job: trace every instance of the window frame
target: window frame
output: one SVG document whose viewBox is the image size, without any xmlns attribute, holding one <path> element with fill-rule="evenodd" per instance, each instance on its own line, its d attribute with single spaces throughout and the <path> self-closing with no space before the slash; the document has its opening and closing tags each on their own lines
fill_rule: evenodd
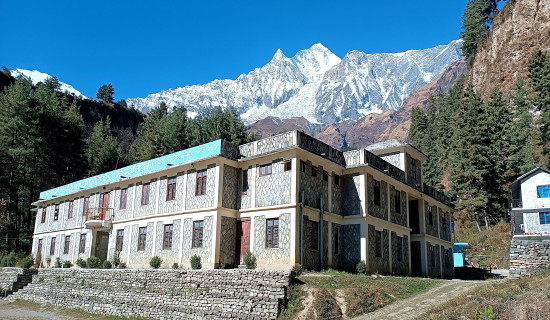
<svg viewBox="0 0 550 320">
<path fill-rule="evenodd" d="M 47 223 L 46 222 L 46 215 L 47 213 L 46 208 L 41 208 L 41 224 Z"/>
<path fill-rule="evenodd" d="M 539 185 L 536 187 L 537 191 L 537 198 L 550 198 L 550 185 Z"/>
<path fill-rule="evenodd" d="M 248 170 L 243 168 L 241 178 L 242 178 L 241 185 L 241 192 L 244 196 L 245 195 L 247 194 L 249 189 L 248 176 Z"/>
<path fill-rule="evenodd" d="M 123 210 L 127 209 L 127 204 L 128 188 L 123 188 L 121 189 L 119 205 L 119 210 Z"/>
<path fill-rule="evenodd" d="M 42 256 L 43 243 L 43 239 L 38 239 L 38 243 L 37 254 L 40 253 Z"/>
<path fill-rule="evenodd" d="M 306 163 L 304 161 L 300 161 L 300 172 L 306 173 L 304 172 L 306 172 Z"/>
<path fill-rule="evenodd" d="M 323 171 L 322 176 L 322 180 L 326 182 L 328 182 L 328 172 L 324 170 Z"/>
<path fill-rule="evenodd" d="M 265 247 L 268 248 L 278 248 L 279 242 L 279 225 L 280 223 L 279 218 L 272 218 L 270 219 L 266 219 L 266 240 Z"/>
<path fill-rule="evenodd" d="M 206 186 L 208 174 L 207 176 L 207 169 L 202 169 L 204 170 L 198 170 L 196 173 L 196 180 L 195 195 L 198 196 L 206 195 L 206 190 L 207 186 Z"/>
<path fill-rule="evenodd" d="M 380 206 L 381 204 L 381 182 L 378 180 L 374 180 L 373 185 L 373 192 L 374 196 L 373 197 L 373 204 L 377 206 Z"/>
<path fill-rule="evenodd" d="M 395 189 L 394 190 L 394 200 L 395 204 L 394 213 L 401 214 L 401 193 L 399 190 Z"/>
<path fill-rule="evenodd" d="M 340 186 L 340 175 L 335 174 L 334 176 L 334 180 L 333 183 L 338 186 Z"/>
<path fill-rule="evenodd" d="M 86 240 L 86 233 L 82 233 L 84 234 L 80 234 L 79 249 L 79 254 L 81 254 L 85 252 Z"/>
<path fill-rule="evenodd" d="M 435 268 L 436 265 L 435 260 L 436 262 L 435 257 L 435 246 L 430 246 L 431 256 L 431 267 L 434 268 Z"/>
<path fill-rule="evenodd" d="M 202 248 L 203 246 L 204 226 L 204 220 L 196 220 L 198 221 L 193 221 L 193 227 L 192 244 L 192 248 Z"/>
<path fill-rule="evenodd" d="M 143 184 L 142 185 L 141 204 L 142 206 L 149 205 L 150 201 L 150 196 L 151 188 L 150 183 L 145 183 Z"/>
<path fill-rule="evenodd" d="M 67 219 L 72 219 L 74 214 L 74 202 L 72 199 L 70 202 L 69 200 L 68 208 L 68 212 Z"/>
<path fill-rule="evenodd" d="M 433 206 L 429 205 L 428 206 L 428 224 L 429 226 L 433 226 L 434 225 L 433 220 Z"/>
<path fill-rule="evenodd" d="M 117 231 L 115 243 L 115 251 L 120 252 L 121 252 L 123 248 L 124 238 L 124 229 L 118 229 Z"/>
<path fill-rule="evenodd" d="M 339 255 L 339 247 L 340 241 L 339 236 L 340 238 L 340 232 L 339 227 L 334 227 L 333 230 L 334 231 L 333 238 L 334 239 L 333 244 L 333 254 L 335 255 Z"/>
<path fill-rule="evenodd" d="M 172 201 L 176 199 L 176 198 L 177 176 L 175 176 L 171 177 L 167 178 L 166 201 Z"/>
<path fill-rule="evenodd" d="M 283 164 L 284 165 L 284 169 L 285 173 L 287 171 L 292 171 L 292 161 L 290 160 L 285 160 Z"/>
<path fill-rule="evenodd" d="M 260 165 L 259 170 L 259 176 L 261 177 L 268 176 L 272 174 L 273 166 L 273 164 L 271 163 L 268 164 Z"/>
<path fill-rule="evenodd" d="M 383 256 L 383 251 L 382 246 L 383 248 L 383 242 L 382 231 L 378 230 L 375 230 L 375 257 L 380 258 L 384 257 Z"/>
<path fill-rule="evenodd" d="M 403 247 L 404 241 L 403 237 L 397 236 L 396 237 L 396 246 L 397 250 L 396 255 L 398 263 L 399 262 L 403 262 L 404 260 L 404 256 L 403 258 L 404 253 L 404 249 Z"/>
<path fill-rule="evenodd" d="M 63 254 L 65 255 L 69 254 L 70 242 L 70 235 L 66 235 L 64 241 L 64 247 Z"/>
<path fill-rule="evenodd" d="M 54 208 L 53 222 L 54 221 L 58 221 L 59 219 L 59 213 L 60 207 L 59 209 L 59 204 L 56 204 Z"/>
<path fill-rule="evenodd" d="M 88 209 L 89 209 L 90 201 L 90 197 L 85 197 L 83 201 L 83 207 L 82 216 L 85 216 Z"/>
<path fill-rule="evenodd" d="M 173 224 L 165 224 L 163 228 L 163 250 L 172 250 L 173 244 Z"/>
<path fill-rule="evenodd" d="M 541 225 L 545 225 L 550 224 L 550 212 L 539 212 L 539 224 Z"/>
<path fill-rule="evenodd" d="M 56 237 L 55 236 L 51 238 L 50 249 L 50 256 L 55 256 L 56 239 Z"/>
<path fill-rule="evenodd" d="M 137 251 L 145 251 L 146 246 L 147 234 L 147 227 L 139 227 L 138 232 L 138 236 Z"/>
<path fill-rule="evenodd" d="M 315 221 L 309 220 L 308 231 L 308 236 L 309 234 L 308 241 L 308 249 L 316 251 L 320 250 L 319 249 L 319 222 Z"/>
<path fill-rule="evenodd" d="M 317 177 L 318 175 L 317 168 L 316 166 L 312 166 L 311 176 L 313 177 Z"/>
</svg>

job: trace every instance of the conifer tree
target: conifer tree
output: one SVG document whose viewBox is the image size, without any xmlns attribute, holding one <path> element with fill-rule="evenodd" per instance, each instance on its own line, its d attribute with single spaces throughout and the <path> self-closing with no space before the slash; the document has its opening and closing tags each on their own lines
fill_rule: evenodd
<svg viewBox="0 0 550 320">
<path fill-rule="evenodd" d="M 420 107 L 416 106 L 417 107 L 413 107 L 411 117 L 411 124 L 409 132 L 409 138 L 412 144 L 421 150 L 423 150 L 424 142 L 427 136 L 427 121 L 426 117 Z"/>
<path fill-rule="evenodd" d="M 111 83 L 107 85 L 102 85 L 99 89 L 96 95 L 97 99 L 99 99 L 106 103 L 111 104 L 114 102 L 114 96 L 115 92 L 113 87 Z"/>
<path fill-rule="evenodd" d="M 516 177 L 527 172 L 535 167 L 535 149 L 533 143 L 533 126 L 530 111 L 531 106 L 528 97 L 528 92 L 525 86 L 525 82 L 521 76 L 518 76 L 514 87 L 515 93 L 512 97 L 513 117 L 511 124 L 510 135 L 509 160 L 507 166 L 510 177 Z"/>
<path fill-rule="evenodd" d="M 485 38 L 489 32 L 493 11 L 496 10 L 496 4 L 490 0 L 469 0 L 465 11 L 462 18 L 463 23 L 462 27 L 461 38 L 464 40 L 462 48 L 462 52 L 465 57 L 469 57 L 475 55 L 478 46 Z"/>
<path fill-rule="evenodd" d="M 91 176 L 110 171 L 116 169 L 119 165 L 121 156 L 121 152 L 116 140 L 111 133 L 110 125 L 111 126 L 110 118 L 108 116 L 105 121 L 101 120 L 94 126 L 92 133 L 86 140 L 86 144 L 87 148 L 85 153 L 89 168 L 88 175 Z"/>
<path fill-rule="evenodd" d="M 533 53 L 528 65 L 529 75 L 533 93 L 531 99 L 535 107 L 540 113 L 537 123 L 539 130 L 537 137 L 537 143 L 539 150 L 539 157 L 538 161 L 547 167 L 550 167 L 550 55 L 546 54 L 539 50 L 538 50 Z"/>
</svg>

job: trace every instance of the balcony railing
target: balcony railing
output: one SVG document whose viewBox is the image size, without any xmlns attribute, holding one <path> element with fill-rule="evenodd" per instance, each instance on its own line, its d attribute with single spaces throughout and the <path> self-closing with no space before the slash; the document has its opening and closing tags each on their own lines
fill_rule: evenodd
<svg viewBox="0 0 550 320">
<path fill-rule="evenodd" d="M 522 203 L 521 199 L 512 199 L 510 204 L 511 206 L 511 208 L 522 208 Z"/>
<path fill-rule="evenodd" d="M 97 207 L 99 208 L 88 208 L 86 211 L 85 217 L 85 221 L 99 220 L 103 220 L 112 221 L 114 217 L 113 208 L 101 207 Z"/>
</svg>

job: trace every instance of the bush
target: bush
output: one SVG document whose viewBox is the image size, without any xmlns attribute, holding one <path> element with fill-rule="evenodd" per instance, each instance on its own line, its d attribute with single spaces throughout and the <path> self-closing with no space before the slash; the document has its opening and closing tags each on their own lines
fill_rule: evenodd
<svg viewBox="0 0 550 320">
<path fill-rule="evenodd" d="M 103 269 L 110 269 L 112 268 L 112 264 L 109 260 L 105 260 L 103 263 Z"/>
<path fill-rule="evenodd" d="M 20 265 L 21 268 L 29 268 L 33 266 L 34 262 L 32 258 L 32 256 L 28 256 L 21 260 Z"/>
<path fill-rule="evenodd" d="M 87 262 L 82 259 L 83 258 L 78 258 L 75 263 L 78 266 L 82 268 L 86 268 L 87 267 L 86 263 Z"/>
<path fill-rule="evenodd" d="M 99 268 L 101 265 L 101 261 L 99 258 L 95 257 L 91 256 L 93 257 L 89 257 L 86 261 L 86 266 L 89 268 Z"/>
<path fill-rule="evenodd" d="M 120 252 L 115 250 L 115 251 L 112 256 L 111 261 L 112 259 L 112 263 L 115 269 L 116 268 L 117 268 L 121 262 L 120 257 Z"/>
<path fill-rule="evenodd" d="M 356 270 L 357 274 L 366 274 L 367 270 L 365 261 L 363 260 L 362 260 L 356 264 Z"/>
<path fill-rule="evenodd" d="M 2 258 L 1 263 L 0 262 L 1 267 L 15 267 L 16 265 L 16 259 L 15 254 L 16 253 L 12 252 L 10 254 Z"/>
<path fill-rule="evenodd" d="M 292 267 L 292 271 L 295 272 L 296 276 L 300 276 L 304 271 L 304 269 L 301 264 L 296 264 Z"/>
<path fill-rule="evenodd" d="M 178 269 L 179 267 L 178 263 L 173 263 L 172 268 L 173 269 Z"/>
<path fill-rule="evenodd" d="M 118 269 L 126 269 L 127 267 L 126 263 L 122 262 L 118 265 Z"/>
<path fill-rule="evenodd" d="M 51 263 L 51 257 L 47 257 L 45 261 L 46 262 L 46 266 L 49 267 Z"/>
<path fill-rule="evenodd" d="M 62 263 L 59 257 L 57 257 L 54 265 L 55 268 L 60 268 L 62 267 Z"/>
<path fill-rule="evenodd" d="M 332 320 L 338 320 L 342 319 L 342 313 L 340 308 L 332 293 L 325 289 L 320 289 L 315 295 L 314 308 L 318 315 L 323 315 L 323 319 Z"/>
<path fill-rule="evenodd" d="M 42 259 L 41 254 L 39 251 L 36 255 L 34 262 L 35 266 L 38 268 L 40 268 L 42 265 Z"/>
<path fill-rule="evenodd" d="M 244 258 L 244 262 L 246 266 L 247 269 L 255 269 L 256 267 L 256 257 L 251 252 L 247 252 L 247 253 Z"/>
<path fill-rule="evenodd" d="M 150 263 L 149 263 L 152 268 L 157 269 L 161 266 L 162 260 L 160 257 L 156 256 L 155 256 L 151 258 Z"/>
<path fill-rule="evenodd" d="M 200 256 L 196 255 L 193 255 L 190 259 L 191 268 L 195 270 L 200 269 L 202 268 L 201 261 L 201 260 Z"/>
<path fill-rule="evenodd" d="M 72 264 L 69 260 L 67 260 L 63 262 L 63 268 L 71 268 Z"/>
</svg>

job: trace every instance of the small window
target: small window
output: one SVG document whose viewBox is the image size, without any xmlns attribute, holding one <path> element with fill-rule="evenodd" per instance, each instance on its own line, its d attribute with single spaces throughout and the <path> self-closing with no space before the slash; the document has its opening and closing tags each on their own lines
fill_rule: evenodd
<svg viewBox="0 0 550 320">
<path fill-rule="evenodd" d="M 430 226 L 433 226 L 434 222 L 433 224 L 433 207 L 429 205 L 428 206 L 428 222 Z"/>
<path fill-rule="evenodd" d="M 147 228 L 148 227 L 140 227 L 139 229 L 138 242 L 138 246 L 137 250 L 140 251 L 144 251 L 146 246 Z"/>
<path fill-rule="evenodd" d="M 196 196 L 203 195 L 207 194 L 206 193 L 207 175 L 207 169 L 203 170 L 197 171 L 196 176 Z"/>
<path fill-rule="evenodd" d="M 417 179 L 417 160 L 413 158 L 411 160 L 411 165 L 412 177 L 413 179 Z"/>
<path fill-rule="evenodd" d="M 323 171 L 323 175 L 322 177 L 323 181 L 329 182 L 328 181 L 328 173 L 327 171 Z"/>
<path fill-rule="evenodd" d="M 56 241 L 56 237 L 52 237 L 51 240 L 50 252 L 50 256 L 56 255 L 55 254 L 55 249 Z"/>
<path fill-rule="evenodd" d="M 147 205 L 149 204 L 150 192 L 150 183 L 147 183 L 142 185 L 142 190 L 141 205 Z"/>
<path fill-rule="evenodd" d="M 41 211 L 41 223 L 45 223 L 46 221 L 46 208 L 42 208 Z"/>
<path fill-rule="evenodd" d="M 340 185 L 340 176 L 338 175 L 334 175 L 334 184 L 336 185 Z"/>
<path fill-rule="evenodd" d="M 450 259 L 449 250 L 445 250 L 445 268 L 448 269 L 450 268 Z"/>
<path fill-rule="evenodd" d="M 339 228 L 337 227 L 336 226 L 333 230 L 333 254 L 335 255 L 339 255 Z"/>
<path fill-rule="evenodd" d="M 291 171 L 292 169 L 292 164 L 291 160 L 287 160 L 285 161 L 284 162 L 284 171 Z"/>
<path fill-rule="evenodd" d="M 540 212 L 539 214 L 540 224 L 550 224 L 550 212 Z"/>
<path fill-rule="evenodd" d="M 277 218 L 275 219 L 267 219 L 266 222 L 266 248 L 278 248 L 278 242 L 279 238 L 278 237 L 279 219 Z"/>
<path fill-rule="evenodd" d="M 383 245 L 382 236 L 382 232 L 377 230 L 375 230 L 375 256 L 378 257 L 382 257 L 382 249 Z"/>
<path fill-rule="evenodd" d="M 116 245 L 115 250 L 120 252 L 121 250 L 122 252 L 124 236 L 124 231 L 123 229 L 119 229 L 118 231 L 117 229 Z"/>
<path fill-rule="evenodd" d="M 431 256 L 431 264 L 432 268 L 435 268 L 435 246 L 431 246 L 430 248 Z"/>
<path fill-rule="evenodd" d="M 540 198 L 550 198 L 550 185 L 545 185 L 541 186 L 537 186 L 537 197 Z"/>
<path fill-rule="evenodd" d="M 66 255 L 69 254 L 70 240 L 70 236 L 65 236 L 64 247 L 63 253 Z"/>
<path fill-rule="evenodd" d="M 127 208 L 127 201 L 128 189 L 126 188 L 122 189 L 121 188 L 121 193 L 119 207 L 120 210 L 123 210 Z"/>
<path fill-rule="evenodd" d="M 173 228 L 173 224 L 168 224 L 170 225 L 164 225 L 163 247 L 164 250 L 171 250 L 172 248 L 172 240 Z"/>
<path fill-rule="evenodd" d="M 248 176 L 248 170 L 244 169 L 242 172 L 242 194 L 245 195 L 246 195 L 249 189 Z"/>
<path fill-rule="evenodd" d="M 79 249 L 79 253 L 83 253 L 85 252 L 86 240 L 86 234 L 81 234 L 80 237 Z"/>
<path fill-rule="evenodd" d="M 396 190 L 394 190 L 395 194 L 394 192 L 395 211 L 395 213 L 401 214 L 401 200 L 400 191 Z"/>
<path fill-rule="evenodd" d="M 402 262 L 404 260 L 403 257 L 403 237 L 396 237 L 396 257 L 398 262 Z"/>
<path fill-rule="evenodd" d="M 193 238 L 192 243 L 194 248 L 198 248 L 202 247 L 203 243 L 203 237 L 204 221 L 195 221 L 194 224 L 193 234 Z"/>
<path fill-rule="evenodd" d="M 309 235 L 308 248 L 311 250 L 318 250 L 318 246 L 319 222 L 309 220 L 309 229 L 308 231 Z"/>
<path fill-rule="evenodd" d="M 43 240 L 44 239 L 39 239 L 38 242 L 38 246 L 37 253 L 40 253 L 42 256 Z"/>
<path fill-rule="evenodd" d="M 268 164 L 260 166 L 260 176 L 264 176 L 271 175 L 272 173 L 272 164 Z"/>
<path fill-rule="evenodd" d="M 70 219 L 74 218 L 73 217 L 74 207 L 74 201 L 70 201 L 68 205 L 68 214 L 67 218 Z"/>
<path fill-rule="evenodd" d="M 380 181 L 376 180 L 374 180 L 374 205 L 380 206 L 381 204 L 381 194 Z"/>
<path fill-rule="evenodd" d="M 54 221 L 57 221 L 59 217 L 59 205 L 55 205 L 54 214 Z"/>
<path fill-rule="evenodd" d="M 304 161 L 300 161 L 300 171 L 304 173 L 306 172 L 306 163 Z"/>
<path fill-rule="evenodd" d="M 312 167 L 312 171 L 311 176 L 313 177 L 317 177 L 317 167 L 313 166 Z"/>
<path fill-rule="evenodd" d="M 84 198 L 83 204 L 83 208 L 82 215 L 85 216 L 88 210 L 90 201 L 89 197 L 85 197 L 87 198 Z"/>
<path fill-rule="evenodd" d="M 168 178 L 167 185 L 167 190 L 166 201 L 170 201 L 175 200 L 176 194 L 176 177 L 170 177 L 172 178 Z"/>
</svg>

